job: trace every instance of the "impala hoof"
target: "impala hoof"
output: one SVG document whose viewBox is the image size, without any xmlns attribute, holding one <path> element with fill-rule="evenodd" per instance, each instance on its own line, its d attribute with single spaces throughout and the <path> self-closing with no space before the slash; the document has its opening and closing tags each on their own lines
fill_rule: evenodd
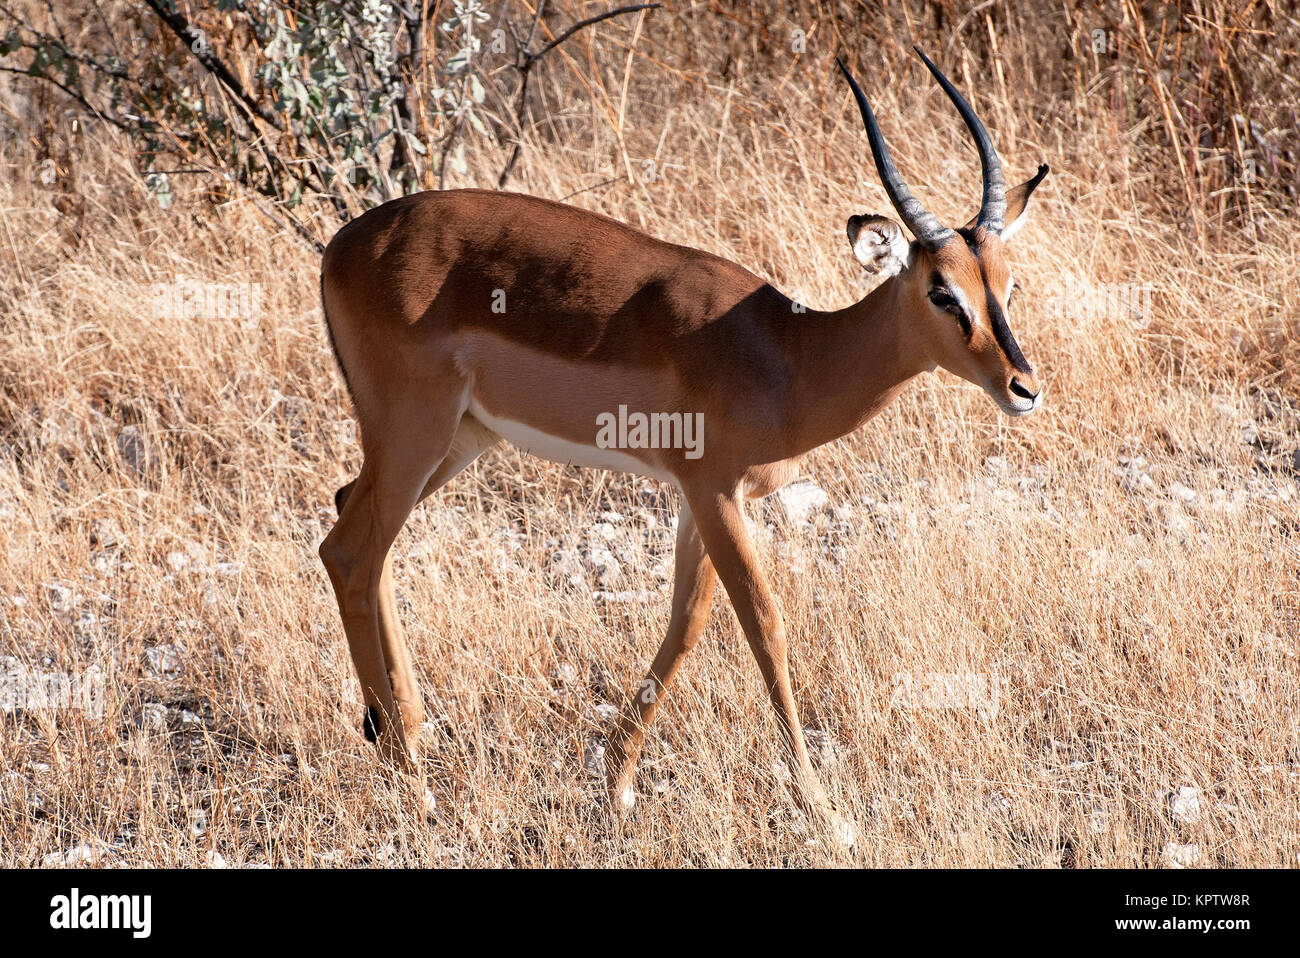
<svg viewBox="0 0 1300 958">
<path fill-rule="evenodd" d="M 419 768 L 418 758 L 413 743 L 408 741 L 397 726 L 393 724 L 380 734 L 377 746 L 383 759 L 401 773 L 414 774 Z"/>
<path fill-rule="evenodd" d="M 412 733 L 407 733 L 401 721 L 389 721 L 381 718 L 381 711 L 373 706 L 368 706 L 363 716 L 362 730 L 366 739 L 377 747 L 383 759 L 403 771 L 412 772 L 418 767 L 417 754 L 415 744 L 418 737 L 418 728 Z"/>
</svg>

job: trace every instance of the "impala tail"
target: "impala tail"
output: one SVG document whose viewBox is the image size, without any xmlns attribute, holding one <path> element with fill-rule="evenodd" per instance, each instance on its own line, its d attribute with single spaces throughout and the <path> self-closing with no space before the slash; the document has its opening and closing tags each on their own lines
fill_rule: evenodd
<svg viewBox="0 0 1300 958">
<path fill-rule="evenodd" d="M 325 328 L 332 353 L 338 366 L 346 388 L 350 398 L 354 398 L 348 372 L 339 351 L 337 341 L 330 318 L 329 311 L 326 301 L 324 272 L 322 271 L 320 282 L 320 294 Z"/>
</svg>

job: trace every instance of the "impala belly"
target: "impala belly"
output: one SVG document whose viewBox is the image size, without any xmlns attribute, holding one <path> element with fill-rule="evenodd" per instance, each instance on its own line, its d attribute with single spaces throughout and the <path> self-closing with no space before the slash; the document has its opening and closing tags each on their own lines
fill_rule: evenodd
<svg viewBox="0 0 1300 958">
<path fill-rule="evenodd" d="M 631 473 L 669 481 L 675 481 L 671 475 L 622 450 L 584 444 L 553 435 L 525 423 L 494 415 L 486 410 L 476 397 L 471 397 L 468 407 L 469 413 L 494 432 L 525 452 L 556 463 Z M 594 418 L 591 435 L 595 436 Z"/>
<path fill-rule="evenodd" d="M 481 423 L 523 451 L 557 463 L 605 469 L 676 481 L 663 463 L 681 451 L 612 446 L 600 440 L 600 417 L 616 412 L 621 404 L 648 412 L 664 408 L 671 395 L 665 370 L 623 367 L 560 358 L 481 329 L 463 332 L 455 354 L 457 367 L 470 381 L 467 411 Z"/>
</svg>

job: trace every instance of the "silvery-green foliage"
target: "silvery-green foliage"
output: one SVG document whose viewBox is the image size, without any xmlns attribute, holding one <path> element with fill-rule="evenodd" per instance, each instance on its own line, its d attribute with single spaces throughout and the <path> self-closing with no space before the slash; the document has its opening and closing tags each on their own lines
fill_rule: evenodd
<svg viewBox="0 0 1300 958">
<path fill-rule="evenodd" d="M 54 15 L 50 6 L 30 5 L 45 17 L 34 21 L 0 3 L 0 70 L 28 75 L 70 97 L 85 111 L 129 135 L 143 182 L 162 206 L 174 203 L 181 177 L 204 177 L 219 189 L 251 191 L 273 201 L 267 210 L 319 246 L 308 217 L 289 212 L 308 199 L 323 200 L 345 215 L 431 185 L 443 185 L 448 170 L 466 174 L 465 135 L 512 136 L 515 148 L 497 180 L 503 186 L 521 153 L 530 69 L 560 43 L 589 26 L 659 5 L 631 3 L 581 19 L 536 49 L 530 49 L 546 7 L 540 2 L 531 9 L 532 27 L 522 40 L 506 15 L 506 3 L 481 0 L 263 0 L 146 0 L 122 9 L 112 24 L 94 3 Z M 508 118 L 487 109 L 484 58 L 514 67 L 518 80 Z"/>
<path fill-rule="evenodd" d="M 55 20 L 34 24 L 15 17 L 0 40 L 0 59 L 71 94 L 81 105 L 129 133 L 147 186 L 163 206 L 172 203 L 175 167 L 182 166 L 249 188 L 291 209 L 308 194 L 323 195 L 339 206 L 345 193 L 364 206 L 422 188 L 444 163 L 464 155 L 454 147 L 466 124 L 479 133 L 487 132 L 478 110 L 486 96 L 478 70 L 483 28 L 491 16 L 484 0 L 455 0 L 438 24 L 425 21 L 435 5 L 429 0 L 343 0 L 227 0 L 179 6 L 171 0 L 151 0 L 119 37 L 110 35 L 89 15 L 85 24 Z M 212 64 L 225 67 L 242 89 L 233 89 Z M 422 141 L 420 131 L 437 130 L 437 149 Z M 411 85 L 417 74 L 432 88 L 422 92 Z M 424 43 L 437 30 L 438 55 Z"/>
</svg>

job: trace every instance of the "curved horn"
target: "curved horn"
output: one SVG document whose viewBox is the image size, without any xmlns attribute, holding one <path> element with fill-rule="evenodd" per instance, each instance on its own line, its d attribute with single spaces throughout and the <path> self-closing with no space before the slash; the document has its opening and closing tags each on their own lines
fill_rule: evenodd
<svg viewBox="0 0 1300 958">
<path fill-rule="evenodd" d="M 891 202 L 901 218 L 917 239 L 931 249 L 937 249 L 953 235 L 953 231 L 945 227 L 912 196 L 893 163 L 883 137 L 868 101 L 844 63 L 837 57 L 836 62 L 843 73 L 855 97 L 865 126 L 877 171 Z"/>
<path fill-rule="evenodd" d="M 981 208 L 976 224 L 993 233 L 1000 234 L 1004 226 L 1006 207 L 1006 190 L 999 159 L 988 132 L 969 104 L 948 79 L 918 47 L 913 47 L 957 109 L 975 141 L 981 161 L 983 180 L 983 194 Z"/>
</svg>

